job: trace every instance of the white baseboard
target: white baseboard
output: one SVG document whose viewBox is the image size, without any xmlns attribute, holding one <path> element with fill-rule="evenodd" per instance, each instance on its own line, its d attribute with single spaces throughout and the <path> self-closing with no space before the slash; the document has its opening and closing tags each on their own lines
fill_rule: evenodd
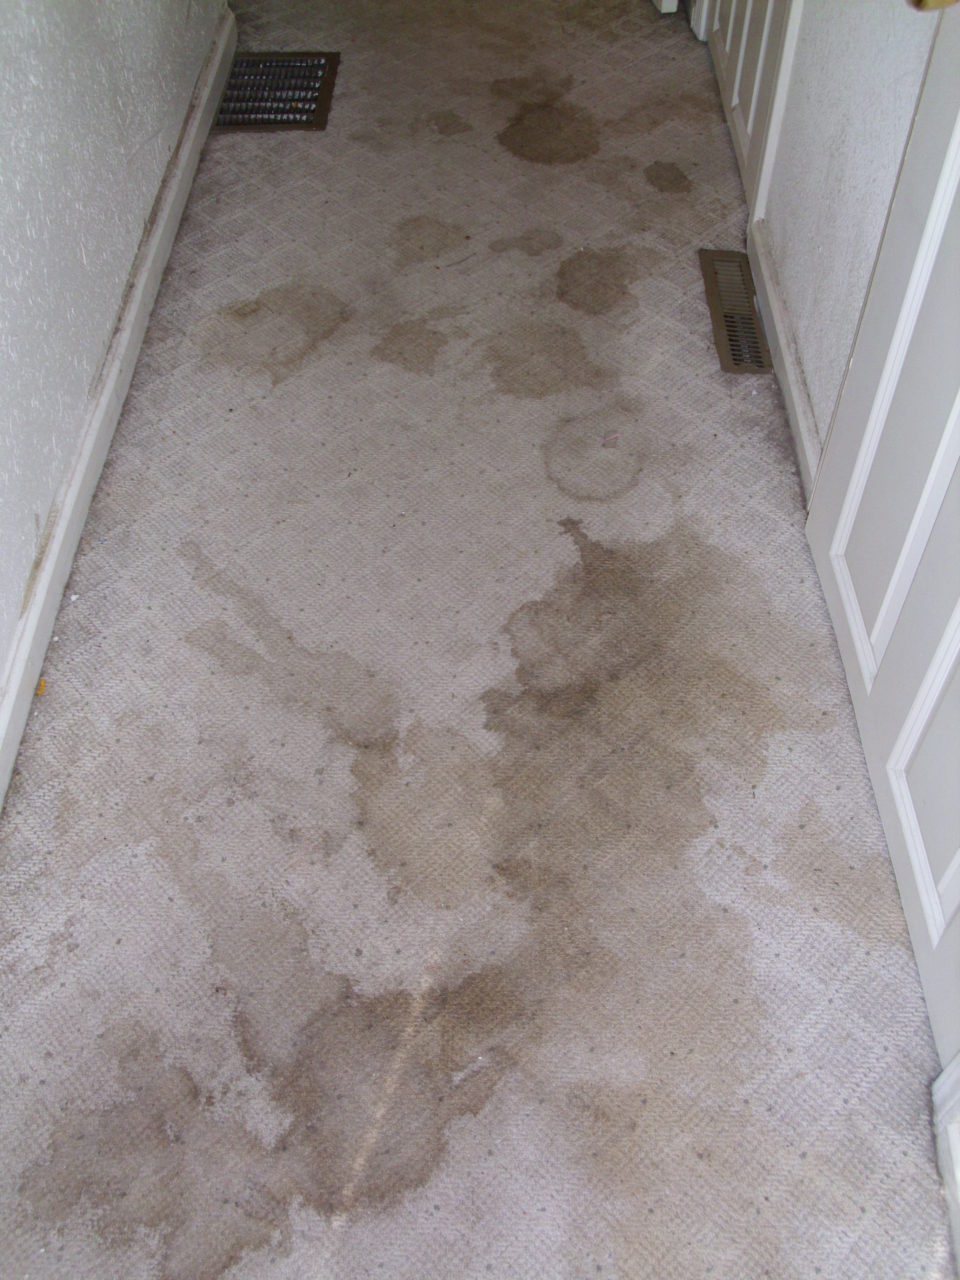
<svg viewBox="0 0 960 1280">
<path fill-rule="evenodd" d="M 944 1070 L 933 1084 L 934 1121 L 938 1159 L 946 1196 L 952 1231 L 955 1257 L 960 1261 L 960 1053 Z"/>
<path fill-rule="evenodd" d="M 799 357 L 793 326 L 783 296 L 770 245 L 766 221 L 761 220 L 751 223 L 747 235 L 747 250 L 757 292 L 757 300 L 776 374 L 782 391 L 799 465 L 804 494 L 809 503 L 820 460 L 822 449 L 811 402 Z"/>
<path fill-rule="evenodd" d="M 53 507 L 48 524 L 49 534 L 16 630 L 0 696 L 0 805 L 7 789 L 62 596 L 86 517 L 129 386 L 147 325 L 207 135 L 212 124 L 236 46 L 236 23 L 229 9 L 220 23 L 210 55 L 197 83 L 180 137 L 166 171 L 131 270 L 122 309 L 101 372 L 90 398 L 80 444 Z"/>
</svg>

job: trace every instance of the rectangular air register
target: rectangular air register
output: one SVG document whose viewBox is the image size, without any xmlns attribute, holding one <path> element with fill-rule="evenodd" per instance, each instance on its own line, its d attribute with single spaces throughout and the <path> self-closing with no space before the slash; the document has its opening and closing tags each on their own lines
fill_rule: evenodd
<svg viewBox="0 0 960 1280">
<path fill-rule="evenodd" d="M 325 52 L 270 52 L 266 53 L 239 53 L 235 58 L 221 101 L 215 125 L 219 128 L 257 130 L 303 129 L 322 129 L 326 126 L 340 54 Z"/>
<path fill-rule="evenodd" d="M 699 257 L 716 345 L 722 369 L 732 372 L 765 372 L 773 368 L 757 307 L 754 284 L 747 255 L 741 252 L 700 249 Z"/>
</svg>

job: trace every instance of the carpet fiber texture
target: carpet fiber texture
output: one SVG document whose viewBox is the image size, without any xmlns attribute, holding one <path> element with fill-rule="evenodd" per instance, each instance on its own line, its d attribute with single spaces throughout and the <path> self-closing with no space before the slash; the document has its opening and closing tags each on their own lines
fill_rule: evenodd
<svg viewBox="0 0 960 1280">
<path fill-rule="evenodd" d="M 707 54 L 683 23 L 637 0 L 354 0 L 239 4 L 241 47 L 343 50 L 327 133 L 210 137 L 75 566 L 2 821 L 2 1272 L 5 1277 L 176 1280 L 720 1278 L 944 1280 L 953 1266 L 930 1132 L 929 1083 L 938 1070 L 915 968 L 831 631 L 804 538 L 801 495 L 776 382 L 719 372 L 697 259 L 699 246 L 743 248 L 745 205 Z"/>
</svg>

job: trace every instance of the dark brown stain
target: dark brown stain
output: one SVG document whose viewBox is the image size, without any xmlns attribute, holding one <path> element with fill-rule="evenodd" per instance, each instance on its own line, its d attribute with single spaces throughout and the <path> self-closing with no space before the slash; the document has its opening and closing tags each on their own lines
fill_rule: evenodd
<svg viewBox="0 0 960 1280">
<path fill-rule="evenodd" d="M 465 743 L 460 734 L 413 725 L 406 732 L 401 743 L 395 740 L 358 753 L 352 766 L 359 820 L 366 838 L 369 856 L 381 869 L 400 880 L 421 899 L 441 908 L 454 909 L 473 896 L 489 869 L 486 859 L 486 834 L 499 801 L 491 775 L 490 761 L 480 750 Z"/>
<path fill-rule="evenodd" d="M 235 368 L 239 372 L 268 374 L 274 387 L 296 372 L 350 317 L 350 309 L 342 299 L 323 286 L 289 282 L 221 309 L 201 322 L 194 334 L 204 356 Z"/>
<path fill-rule="evenodd" d="M 544 253 L 558 248 L 563 244 L 562 235 L 549 229 L 534 228 L 514 236 L 500 238 L 491 242 L 489 247 L 495 254 L 516 250 L 532 257 L 538 257 Z"/>
<path fill-rule="evenodd" d="M 373 355 L 381 361 L 398 366 L 410 372 L 421 374 L 432 374 L 435 370 L 437 358 L 447 342 L 446 335 L 434 328 L 423 318 L 397 322 L 373 349 Z"/>
<path fill-rule="evenodd" d="M 658 160 L 645 167 L 644 173 L 649 183 L 659 191 L 671 193 L 683 193 L 691 190 L 691 182 L 685 173 L 674 162 L 666 162 Z"/>
<path fill-rule="evenodd" d="M 286 1226 L 289 1209 L 297 1200 L 326 1215 L 389 1203 L 427 1181 L 446 1151 L 446 1129 L 456 1117 L 479 1113 L 511 1062 L 511 1043 L 524 1023 L 524 998 L 515 975 L 492 966 L 451 985 L 425 984 L 423 990 L 360 997 L 347 982 L 299 1031 L 291 1055 L 262 1057 L 248 1047 L 250 1071 L 259 1072 L 275 1105 L 288 1117 L 283 1131 L 269 1144 L 247 1132 L 222 1091 L 205 1089 L 185 1068 L 169 1063 L 153 1038 L 134 1026 L 116 1059 L 123 1100 L 99 1110 L 78 1110 L 60 1121 L 46 1160 L 28 1169 L 19 1190 L 34 1211 L 53 1224 L 79 1208 L 95 1211 L 98 1234 L 112 1246 L 132 1245 L 145 1228 L 161 1236 L 159 1263 L 164 1280 L 192 1280 L 223 1275 L 246 1251 L 264 1247 Z M 243 1001 L 238 1002 L 237 1024 L 241 1043 L 246 1043 Z M 237 999 L 228 978 L 223 997 Z"/>
<path fill-rule="evenodd" d="M 582 248 L 564 260 L 559 267 L 557 275 L 557 298 L 575 309 L 590 315 L 604 314 L 627 302 L 633 301 L 629 286 L 637 278 L 638 270 L 632 255 L 628 250 L 621 248 L 594 249 Z"/>
<path fill-rule="evenodd" d="M 20 1186 L 23 1204 L 53 1227 L 79 1209 L 108 1244 L 133 1244 L 148 1230 L 160 1239 L 155 1262 L 164 1280 L 220 1276 L 246 1252 L 288 1240 L 290 1210 L 299 1203 L 325 1215 L 374 1212 L 430 1181 L 445 1158 L 454 1121 L 480 1114 L 504 1081 L 542 1093 L 568 1148 L 617 1203 L 624 1240 L 640 1228 L 650 1169 L 683 1169 L 689 1097 L 733 1112 L 761 1046 L 762 1009 L 750 975 L 750 926 L 704 893 L 686 859 L 716 823 L 700 775 L 701 762 L 746 784 L 761 771 L 770 734 L 821 723 L 793 686 L 766 679 L 754 662 L 738 665 L 727 643 L 730 578 L 750 572 L 687 525 L 650 544 L 604 545 L 570 517 L 559 526 L 574 555 L 542 597 L 520 606 L 506 622 L 515 674 L 480 699 L 493 749 L 481 749 L 457 731 L 413 723 L 400 731 L 400 705 L 359 662 L 300 644 L 251 589 L 227 576 L 194 544 L 180 547 L 198 585 L 237 613 L 233 624 L 201 623 L 189 638 L 233 674 L 259 683 L 286 707 L 321 717 L 352 756 L 356 838 L 391 885 L 384 909 L 399 910 L 407 898 L 454 913 L 479 895 L 520 915 L 522 929 L 504 953 L 464 973 L 455 959 L 424 956 L 420 983 L 369 992 L 322 962 L 294 907 L 264 901 L 234 913 L 228 885 L 214 876 L 203 887 L 211 950 L 210 983 L 228 1012 L 237 1050 L 277 1117 L 271 1133 L 250 1130 L 223 1079 L 202 1079 L 140 1026 L 114 1027 L 104 1050 L 118 1081 L 105 1104 L 68 1108 L 57 1117 L 45 1157 L 27 1169 Z M 771 671 L 784 668 L 800 648 L 797 627 L 768 613 L 759 584 L 751 584 L 736 622 L 737 635 L 762 639 Z M 743 1160 L 749 1161 L 764 1120 L 745 1116 Z"/>
<path fill-rule="evenodd" d="M 524 104 L 497 137 L 500 144 L 517 157 L 533 163 L 549 165 L 574 163 L 589 158 L 599 150 L 599 133 L 596 123 L 585 109 L 566 103 L 534 103 Z"/>
<path fill-rule="evenodd" d="M 611 376 L 590 358 L 583 340 L 576 329 L 552 321 L 530 320 L 490 337 L 486 344 L 486 353 L 494 383 L 499 391 L 513 396 L 538 398 L 579 388 L 600 388 Z"/>
<path fill-rule="evenodd" d="M 579 500 L 607 501 L 624 495 L 635 487 L 650 449 L 643 439 L 640 412 L 629 406 L 616 406 L 585 414 L 565 416 L 550 430 L 542 447 L 545 469 L 548 476 L 566 496 Z"/>
<path fill-rule="evenodd" d="M 454 110 L 449 109 L 436 112 L 428 117 L 428 124 L 442 136 L 448 137 L 472 131 L 473 127 Z"/>
<path fill-rule="evenodd" d="M 499 143 L 517 157 L 538 164 L 572 164 L 595 155 L 600 148 L 600 130 L 592 115 L 583 108 L 563 100 L 572 86 L 572 78 L 555 79 L 542 72 L 531 76 L 500 79 L 490 86 L 496 97 L 519 102 L 516 111 L 506 126 L 497 136 Z"/>
<path fill-rule="evenodd" d="M 434 261 L 456 250 L 463 251 L 470 241 L 470 236 L 461 225 L 445 222 L 428 215 L 417 215 L 402 220 L 395 229 L 391 238 L 397 267 L 401 269 L 413 265 Z"/>
</svg>

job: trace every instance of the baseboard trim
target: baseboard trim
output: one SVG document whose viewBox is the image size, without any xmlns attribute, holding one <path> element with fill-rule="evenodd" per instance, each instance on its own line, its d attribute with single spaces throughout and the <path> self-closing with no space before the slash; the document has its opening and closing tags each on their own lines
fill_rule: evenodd
<svg viewBox="0 0 960 1280">
<path fill-rule="evenodd" d="M 30 592 L 16 630 L 0 696 L 0 806 L 5 796 L 62 596 L 88 512 L 129 386 L 147 325 L 199 161 L 231 64 L 237 38 L 234 16 L 228 9 L 219 25 L 211 52 L 199 77 L 181 133 L 166 170 L 132 267 L 118 322 L 89 402 L 80 444 L 52 509 L 40 562 L 33 572 Z"/>
<path fill-rule="evenodd" d="M 932 1090 L 937 1154 L 946 1196 L 952 1231 L 955 1257 L 960 1261 L 960 1054 L 958 1054 L 934 1082 Z"/>
<path fill-rule="evenodd" d="M 798 461 L 803 489 L 808 505 L 811 496 L 821 456 L 822 449 L 814 414 L 798 353 L 794 329 L 781 289 L 765 220 L 751 223 L 747 235 L 747 250 L 756 287 L 758 304 L 775 370 L 782 392 Z"/>
</svg>

